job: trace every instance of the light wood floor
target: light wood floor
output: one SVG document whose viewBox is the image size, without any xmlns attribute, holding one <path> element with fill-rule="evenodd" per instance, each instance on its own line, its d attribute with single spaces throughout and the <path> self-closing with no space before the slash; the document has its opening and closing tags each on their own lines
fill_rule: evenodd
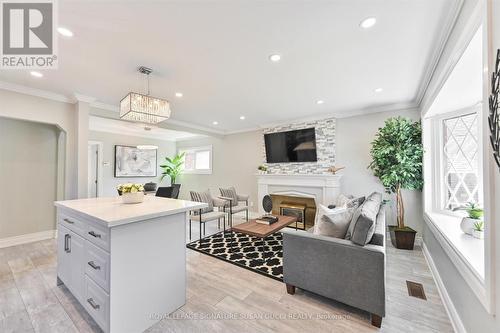
<svg viewBox="0 0 500 333">
<path fill-rule="evenodd" d="M 453 332 L 452 328 L 421 250 L 409 251 L 396 250 L 388 245 L 387 254 L 387 314 L 379 331 L 370 325 L 367 313 L 298 289 L 295 295 L 288 295 L 283 284 L 274 280 L 191 250 L 187 250 L 187 267 L 188 275 L 187 304 L 167 318 L 162 319 L 147 332 L 361 332 Z M 0 249 L 0 332 L 101 332 L 97 326 L 64 286 L 56 287 L 56 248 L 54 239 L 7 248 Z M 427 301 L 407 296 L 406 279 L 424 284 Z M 197 238 L 197 225 L 193 223 L 193 238 Z M 207 234 L 216 230 L 213 226 L 207 225 Z"/>
</svg>

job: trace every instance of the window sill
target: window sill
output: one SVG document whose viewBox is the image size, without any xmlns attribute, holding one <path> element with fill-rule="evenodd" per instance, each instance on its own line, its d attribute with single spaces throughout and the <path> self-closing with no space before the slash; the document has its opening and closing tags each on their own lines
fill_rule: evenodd
<svg viewBox="0 0 500 333">
<path fill-rule="evenodd" d="M 469 286 L 476 295 L 486 309 L 490 312 L 490 307 L 486 291 L 484 273 L 485 275 L 484 244 L 484 239 L 478 239 L 463 233 L 460 228 L 461 217 L 454 216 L 433 212 L 425 212 L 424 219 L 429 228 L 443 249 Z"/>
</svg>

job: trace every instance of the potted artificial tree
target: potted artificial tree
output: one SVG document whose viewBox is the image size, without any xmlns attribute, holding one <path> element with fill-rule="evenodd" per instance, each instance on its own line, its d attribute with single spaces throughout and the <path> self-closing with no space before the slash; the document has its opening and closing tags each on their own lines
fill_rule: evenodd
<svg viewBox="0 0 500 333">
<path fill-rule="evenodd" d="M 182 170 L 182 166 L 184 163 L 184 157 L 185 153 L 180 153 L 171 158 L 169 157 L 165 157 L 166 163 L 160 166 L 163 170 L 162 175 L 160 179 L 160 183 L 166 177 L 164 176 L 169 176 L 171 184 L 171 186 L 176 187 L 177 194 L 181 184 L 176 184 L 177 177 L 181 174 Z"/>
<path fill-rule="evenodd" d="M 397 226 L 389 226 L 392 244 L 399 249 L 413 249 L 416 231 L 404 225 L 404 205 L 401 191 L 404 189 L 415 190 L 421 190 L 423 186 L 422 169 L 423 147 L 421 141 L 421 124 L 402 117 L 396 117 L 387 119 L 383 128 L 380 128 L 372 145 L 371 153 L 372 161 L 369 166 L 380 180 L 385 188 L 387 193 L 395 193 L 396 197 L 397 211 Z"/>
</svg>

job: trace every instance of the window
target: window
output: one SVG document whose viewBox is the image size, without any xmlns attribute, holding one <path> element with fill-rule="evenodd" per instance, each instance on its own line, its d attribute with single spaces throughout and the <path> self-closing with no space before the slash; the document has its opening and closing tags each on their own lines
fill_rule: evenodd
<svg viewBox="0 0 500 333">
<path fill-rule="evenodd" d="M 444 202 L 443 209 L 448 210 L 466 205 L 468 202 L 479 203 L 479 188 L 480 180 L 479 169 L 478 118 L 477 113 L 473 113 L 445 119 L 443 121 L 443 146 L 442 150 L 443 172 L 443 182 Z"/>
<path fill-rule="evenodd" d="M 179 149 L 179 153 L 184 153 L 184 162 L 183 167 L 186 174 L 212 174 L 212 145 L 203 147 L 183 148 Z"/>
</svg>

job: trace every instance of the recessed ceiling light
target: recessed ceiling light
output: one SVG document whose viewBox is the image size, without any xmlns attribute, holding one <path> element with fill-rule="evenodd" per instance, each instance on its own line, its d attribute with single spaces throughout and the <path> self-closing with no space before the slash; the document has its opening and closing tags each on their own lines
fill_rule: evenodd
<svg viewBox="0 0 500 333">
<path fill-rule="evenodd" d="M 66 37 L 73 37 L 73 32 L 68 29 L 63 27 L 59 27 L 58 29 L 57 27 L 57 31 L 62 35 Z"/>
<path fill-rule="evenodd" d="M 217 121 L 213 121 L 212 124 L 214 125 L 218 125 L 218 122 Z"/>
<path fill-rule="evenodd" d="M 43 77 L 43 74 L 39 72 L 35 71 L 31 71 L 30 74 L 35 77 L 39 78 Z"/>
<path fill-rule="evenodd" d="M 383 88 L 378 88 L 374 89 L 374 92 L 379 93 L 383 91 Z"/>
<path fill-rule="evenodd" d="M 324 101 L 323 100 L 319 100 L 315 103 L 319 104 L 317 105 L 324 104 Z"/>
<path fill-rule="evenodd" d="M 360 27 L 367 29 L 373 27 L 376 23 L 377 21 L 375 17 L 369 17 L 360 22 Z"/>
<path fill-rule="evenodd" d="M 179 98 L 183 97 L 183 94 L 179 92 L 177 92 L 176 91 L 175 96 Z"/>
<path fill-rule="evenodd" d="M 240 116 L 239 119 L 241 120 L 245 120 L 245 116 Z"/>
<path fill-rule="evenodd" d="M 269 59 L 274 62 L 279 62 L 281 58 L 282 57 L 278 54 L 274 54 L 270 56 Z"/>
</svg>

